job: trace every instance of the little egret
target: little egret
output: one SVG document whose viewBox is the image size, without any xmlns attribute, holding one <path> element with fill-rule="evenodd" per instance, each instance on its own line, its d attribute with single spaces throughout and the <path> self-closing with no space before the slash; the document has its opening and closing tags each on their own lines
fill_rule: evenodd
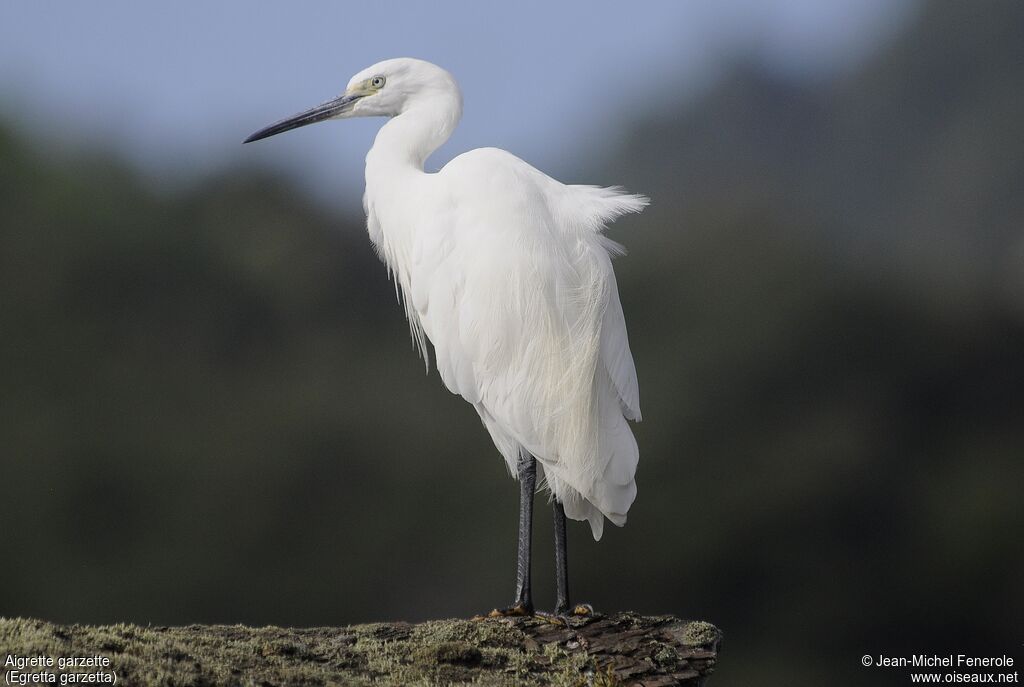
<svg viewBox="0 0 1024 687">
<path fill-rule="evenodd" d="M 623 248 L 601 234 L 607 224 L 622 214 L 641 211 L 648 199 L 613 188 L 562 184 L 502 149 L 484 148 L 461 154 L 435 173 L 424 172 L 424 160 L 448 139 L 461 117 L 463 96 L 449 72 L 422 60 L 404 58 L 382 61 L 355 75 L 341 96 L 255 132 L 246 143 L 324 120 L 366 116 L 388 117 L 366 157 L 364 206 L 369 236 L 398 288 L 415 344 L 430 368 L 426 341 L 433 345 L 436 366 L 446 387 L 473 405 L 512 474 L 521 483 L 515 602 L 491 615 L 534 614 L 530 577 L 532 514 L 538 462 L 553 497 L 556 551 L 557 615 L 589 612 L 588 605 L 569 605 L 565 517 L 589 522 L 595 541 L 602 536 L 604 518 L 622 526 L 636 494 L 637 444 L 626 420 L 640 420 L 638 385 L 611 260 Z"/>
</svg>

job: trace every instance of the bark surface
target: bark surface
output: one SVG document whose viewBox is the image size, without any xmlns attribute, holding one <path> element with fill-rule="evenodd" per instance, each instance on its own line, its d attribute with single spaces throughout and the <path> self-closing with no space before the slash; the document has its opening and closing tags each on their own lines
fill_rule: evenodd
<svg viewBox="0 0 1024 687">
<path fill-rule="evenodd" d="M 581 686 L 642 685 L 649 687 L 704 684 L 716 663 L 722 633 L 709 622 L 681 620 L 673 616 L 644 616 L 626 612 L 572 619 L 560 625 L 541 618 L 514 618 L 382 623 L 334 628 L 295 628 L 230 626 L 147 627 L 123 624 L 105 626 L 59 625 L 31 619 L 0 619 L 0 662 L 9 681 L 20 660 L 43 657 L 21 669 L 21 674 L 52 672 L 58 685 L 63 674 L 82 673 L 78 680 L 103 685 L 116 673 L 117 684 L 142 686 L 227 685 L 537 685 Z M 92 658 L 91 664 L 59 668 L 60 660 Z M 49 657 L 54 665 L 38 665 Z"/>
</svg>

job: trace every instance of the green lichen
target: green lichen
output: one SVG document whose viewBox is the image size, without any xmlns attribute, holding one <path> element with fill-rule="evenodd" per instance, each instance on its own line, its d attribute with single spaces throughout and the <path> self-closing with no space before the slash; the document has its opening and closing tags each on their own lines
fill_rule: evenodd
<svg viewBox="0 0 1024 687">
<path fill-rule="evenodd" d="M 704 621 L 693 621 L 687 625 L 682 635 L 682 641 L 688 646 L 698 647 L 699 646 L 710 646 L 717 642 L 720 637 L 720 631 L 713 625 Z"/>
<path fill-rule="evenodd" d="M 415 641 L 426 643 L 461 641 L 471 643 L 477 646 L 499 647 L 513 645 L 520 645 L 527 637 L 518 628 L 497 622 L 473 622 L 444 620 L 445 621 L 428 621 L 415 626 L 410 637 Z"/>
<path fill-rule="evenodd" d="M 611 687 L 619 684 L 613 671 L 572 638 L 574 630 L 533 619 L 468 621 L 464 620 L 431 621 L 415 625 L 404 623 L 382 623 L 336 628 L 293 629 L 273 627 L 254 628 L 236 626 L 143 627 L 122 624 L 106 626 L 56 625 L 37 620 L 0 618 L 0 646 L 6 655 L 63 657 L 101 655 L 111 658 L 111 666 L 121 684 L 169 687 L 189 685 L 351 685 L 358 687 L 389 685 L 475 685 L 486 687 L 553 685 L 560 687 Z M 687 628 L 687 639 L 698 645 L 718 631 L 703 622 Z M 653 661 L 672 668 L 674 648 L 667 646 L 657 649 Z M 621 627 L 662 621 L 624 615 Z"/>
<path fill-rule="evenodd" d="M 573 650 L 571 651 L 564 649 L 558 644 L 544 644 L 542 654 L 552 666 L 559 667 L 550 677 L 550 684 L 560 687 L 580 687 L 592 685 L 596 666 L 596 661 L 584 651 Z"/>
<path fill-rule="evenodd" d="M 665 644 L 659 644 L 652 656 L 652 658 L 657 665 L 667 668 L 674 668 L 678 665 L 680 658 L 678 651 L 672 646 Z"/>
<path fill-rule="evenodd" d="M 567 676 L 578 675 L 579 656 L 557 650 L 550 653 L 548 660 L 538 661 L 530 640 L 520 629 L 497 622 L 439 621 L 415 625 L 381 623 L 334 629 L 291 630 L 279 628 L 210 627 L 150 628 L 124 625 L 62 627 L 36 620 L 0 618 L 0 644 L 9 654 L 26 656 L 41 654 L 55 657 L 98 654 L 109 656 L 120 683 L 168 686 L 204 684 L 232 685 L 267 684 L 425 685 L 448 684 L 503 685 L 526 684 L 572 684 Z"/>
</svg>

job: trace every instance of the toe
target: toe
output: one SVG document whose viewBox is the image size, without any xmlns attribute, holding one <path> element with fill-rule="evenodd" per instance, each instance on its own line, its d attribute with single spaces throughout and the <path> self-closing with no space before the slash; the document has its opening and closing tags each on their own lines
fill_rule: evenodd
<svg viewBox="0 0 1024 687">
<path fill-rule="evenodd" d="M 510 607 L 501 609 L 494 609 L 486 615 L 491 618 L 512 617 L 516 617 L 533 615 L 533 609 L 524 604 L 520 603 Z"/>
</svg>

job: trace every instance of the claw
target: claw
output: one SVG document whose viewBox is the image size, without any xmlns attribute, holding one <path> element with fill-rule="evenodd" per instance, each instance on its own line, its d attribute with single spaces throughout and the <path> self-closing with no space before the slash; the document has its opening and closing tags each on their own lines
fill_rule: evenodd
<svg viewBox="0 0 1024 687">
<path fill-rule="evenodd" d="M 485 616 L 491 618 L 514 617 L 530 616 L 533 615 L 533 609 L 523 603 L 518 603 L 513 606 L 502 609 L 494 609 Z"/>
<path fill-rule="evenodd" d="M 570 618 L 563 612 L 559 612 L 557 611 L 553 613 L 538 611 L 535 613 L 535 617 L 539 618 L 551 624 L 564 627 L 569 627 L 570 623 Z"/>
</svg>

